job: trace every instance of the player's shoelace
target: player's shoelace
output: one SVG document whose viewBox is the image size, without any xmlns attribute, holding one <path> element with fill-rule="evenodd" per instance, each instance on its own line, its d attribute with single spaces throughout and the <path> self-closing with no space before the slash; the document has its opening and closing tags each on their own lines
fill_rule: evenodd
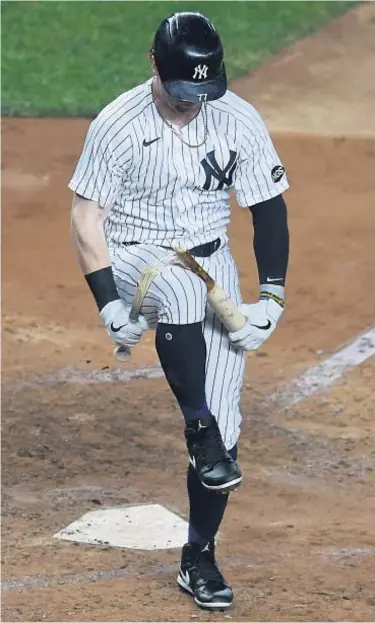
<svg viewBox="0 0 375 623">
<path fill-rule="evenodd" d="M 206 581 L 214 582 L 221 585 L 225 584 L 224 579 L 217 566 L 213 553 L 209 551 L 202 551 L 199 558 L 198 564 L 201 577 Z"/>
<path fill-rule="evenodd" d="M 224 462 L 232 460 L 228 456 L 225 449 L 219 429 L 213 425 L 203 430 L 199 431 L 198 436 L 199 451 L 207 465 L 213 466 L 220 462 Z"/>
</svg>

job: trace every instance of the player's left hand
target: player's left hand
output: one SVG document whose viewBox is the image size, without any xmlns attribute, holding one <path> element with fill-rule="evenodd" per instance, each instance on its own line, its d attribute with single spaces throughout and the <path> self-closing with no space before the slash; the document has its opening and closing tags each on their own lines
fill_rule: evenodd
<svg viewBox="0 0 375 623">
<path fill-rule="evenodd" d="M 256 350 L 268 339 L 275 329 L 284 309 L 281 305 L 271 298 L 262 298 L 257 304 L 243 304 L 239 306 L 239 310 L 244 314 L 247 320 L 244 326 L 239 331 L 229 333 L 229 338 L 232 343 L 237 349 L 247 351 Z"/>
</svg>

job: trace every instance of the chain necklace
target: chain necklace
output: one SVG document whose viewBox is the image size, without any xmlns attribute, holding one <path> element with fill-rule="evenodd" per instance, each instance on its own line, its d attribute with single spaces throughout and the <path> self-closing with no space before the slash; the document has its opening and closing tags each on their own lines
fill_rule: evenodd
<svg viewBox="0 0 375 623">
<path fill-rule="evenodd" d="M 151 85 L 151 94 L 153 103 L 155 106 L 158 113 L 162 120 L 181 141 L 181 142 L 191 148 L 198 148 L 202 146 L 206 142 L 208 135 L 208 123 L 207 104 L 205 101 L 203 104 L 203 109 L 202 113 L 204 118 L 204 136 L 202 141 L 198 144 L 191 144 L 185 140 L 182 136 L 180 131 L 176 129 L 172 123 L 167 119 L 164 116 L 160 111 L 156 102 L 153 90 Z"/>
</svg>

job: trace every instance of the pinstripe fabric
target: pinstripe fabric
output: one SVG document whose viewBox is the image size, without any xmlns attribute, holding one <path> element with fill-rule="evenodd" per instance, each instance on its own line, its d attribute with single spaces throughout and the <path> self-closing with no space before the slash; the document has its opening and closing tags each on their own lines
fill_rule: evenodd
<svg viewBox="0 0 375 623">
<path fill-rule="evenodd" d="M 155 327 L 158 322 L 174 324 L 189 324 L 202 321 L 204 319 L 207 295 L 206 287 L 203 281 L 197 276 L 181 267 L 168 265 L 164 267 L 160 273 L 153 280 L 149 288 L 143 304 L 142 311 L 151 327 Z M 143 269 L 157 260 L 163 258 L 166 253 L 165 249 L 151 245 L 142 244 L 129 247 L 123 247 L 115 252 L 113 260 L 113 270 L 117 288 L 121 297 L 130 302 L 134 296 L 138 279 Z"/>
<path fill-rule="evenodd" d="M 201 144 L 207 122 L 208 136 L 204 144 L 196 148 L 185 145 L 162 120 L 152 100 L 151 80 L 121 95 L 107 106 L 90 125 L 83 149 L 69 186 L 73 191 L 100 204 L 104 211 L 105 232 L 112 259 L 115 278 L 120 296 L 130 303 L 136 289 L 136 284 L 143 267 L 166 253 L 161 247 L 183 244 L 187 249 L 221 237 L 221 248 L 210 257 L 199 261 L 237 303 L 241 302 L 237 270 L 228 247 L 227 226 L 230 219 L 229 190 L 233 188 L 241 207 L 250 206 L 281 194 L 289 187 L 285 174 L 273 182 L 271 170 L 282 165 L 265 126 L 258 113 L 250 104 L 229 91 L 219 100 L 207 104 L 192 121 L 180 130 L 182 138 L 190 144 Z M 217 418 L 227 449 L 238 441 L 241 418 L 239 404 L 246 355 L 231 348 L 226 331 L 207 305 L 206 287 L 197 276 L 179 267 L 166 267 L 151 284 L 142 309 L 150 325 L 155 328 L 157 322 L 183 324 L 202 322 L 207 346 L 207 403 Z M 128 247 L 122 246 L 125 241 L 143 243 Z"/>
<path fill-rule="evenodd" d="M 182 142 L 162 120 L 153 103 L 151 93 L 151 79 L 147 82 L 121 95 L 104 109 L 90 125 L 81 156 L 69 185 L 71 189 L 84 197 L 98 202 L 105 210 L 105 231 L 109 245 L 116 246 L 125 241 L 137 241 L 162 245 L 183 244 L 189 248 L 225 235 L 230 218 L 229 189 L 233 188 L 241 206 L 250 206 L 280 194 L 288 188 L 286 174 L 276 183 L 272 181 L 271 170 L 281 163 L 264 124 L 256 110 L 248 103 L 229 91 L 221 99 L 207 104 L 208 139 L 200 148 L 191 148 Z M 195 119 L 181 129 L 181 134 L 189 143 L 198 144 L 204 136 L 205 113 L 203 108 Z M 233 169 L 230 176 L 223 174 L 233 156 Z"/>
<path fill-rule="evenodd" d="M 228 338 L 227 331 L 208 305 L 203 327 L 207 348 L 206 379 L 206 392 L 207 402 L 212 413 L 216 416 L 226 448 L 231 449 L 239 440 L 241 420 L 240 405 L 240 394 L 242 386 L 246 359 L 246 354 L 233 348 Z M 203 261 L 202 265 L 231 298 L 236 304 L 241 304 L 242 300 L 240 290 L 238 272 L 233 258 L 227 246 L 226 248 Z"/>
<path fill-rule="evenodd" d="M 179 267 L 169 266 L 163 268 L 162 273 L 155 278 L 150 287 L 141 311 L 146 317 L 151 327 L 156 327 L 158 322 L 177 324 L 187 324 L 203 321 L 203 329 L 207 347 L 206 382 L 207 403 L 212 412 L 217 418 L 224 442 L 229 450 L 239 439 L 241 418 L 239 406 L 241 389 L 245 363 L 245 353 L 234 350 L 229 341 L 226 330 L 207 304 L 207 291 L 203 281 L 191 272 Z M 112 251 L 113 268 L 117 287 L 122 298 L 130 304 L 134 295 L 137 281 L 144 266 L 165 255 L 165 250 L 151 245 L 137 245 Z M 236 266 L 227 244 L 207 258 L 199 258 L 200 263 L 238 304 L 242 303 Z"/>
</svg>

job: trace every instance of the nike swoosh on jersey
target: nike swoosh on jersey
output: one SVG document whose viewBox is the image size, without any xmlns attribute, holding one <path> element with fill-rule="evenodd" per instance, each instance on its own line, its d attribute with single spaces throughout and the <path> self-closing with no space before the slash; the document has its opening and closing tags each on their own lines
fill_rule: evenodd
<svg viewBox="0 0 375 623">
<path fill-rule="evenodd" d="M 145 138 L 143 141 L 143 146 L 148 146 L 157 141 L 160 140 L 161 137 L 158 137 L 151 140 L 147 141 L 146 140 Z"/>
<path fill-rule="evenodd" d="M 250 325 L 253 326 L 257 328 L 262 330 L 266 330 L 270 329 L 271 325 L 270 319 L 269 321 L 268 319 L 268 324 L 261 326 L 253 324 Z"/>
</svg>

